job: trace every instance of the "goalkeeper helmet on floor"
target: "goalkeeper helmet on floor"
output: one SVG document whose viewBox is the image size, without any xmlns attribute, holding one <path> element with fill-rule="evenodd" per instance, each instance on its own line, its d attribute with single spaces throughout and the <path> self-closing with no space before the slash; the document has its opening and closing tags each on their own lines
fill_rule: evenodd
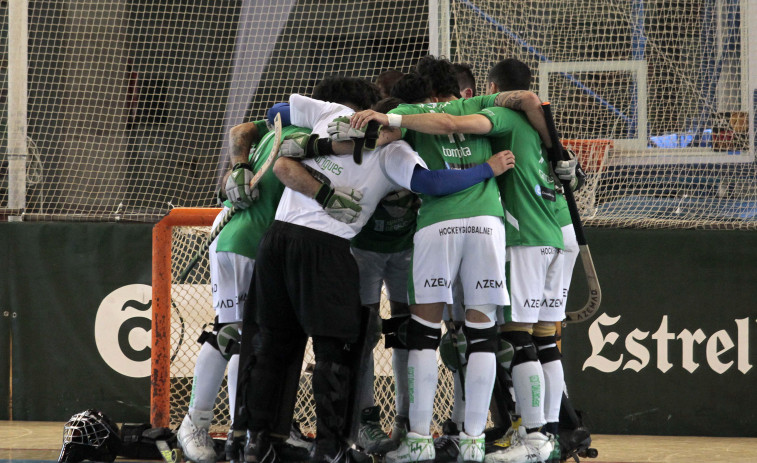
<svg viewBox="0 0 757 463">
<path fill-rule="evenodd" d="M 113 462 L 116 458 L 121 449 L 121 444 L 118 425 L 99 410 L 89 409 L 72 416 L 68 422 L 64 425 L 63 444 L 57 463 L 77 463 L 84 460 L 103 462 Z"/>
</svg>

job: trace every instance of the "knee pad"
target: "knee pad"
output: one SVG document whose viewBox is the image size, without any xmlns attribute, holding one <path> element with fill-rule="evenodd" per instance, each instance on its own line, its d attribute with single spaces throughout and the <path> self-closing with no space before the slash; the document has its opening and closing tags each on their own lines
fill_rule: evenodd
<svg viewBox="0 0 757 463">
<path fill-rule="evenodd" d="M 486 328 L 475 328 L 465 325 L 463 329 L 467 342 L 466 358 L 469 358 L 472 353 L 479 352 L 487 352 L 496 353 L 498 349 L 498 329 L 496 325 Z"/>
<path fill-rule="evenodd" d="M 406 341 L 407 339 L 407 330 L 408 324 L 411 318 L 410 314 L 407 315 L 395 316 L 382 321 L 382 332 L 385 337 L 385 348 L 396 348 L 407 349 Z"/>
<path fill-rule="evenodd" d="M 561 352 L 559 350 L 556 343 L 556 335 L 550 336 L 533 336 L 533 340 L 538 352 L 539 361 L 543 364 L 559 360 L 562 358 Z"/>
<path fill-rule="evenodd" d="M 429 327 L 412 318 L 408 321 L 406 344 L 408 349 L 421 350 L 428 349 L 432 349 L 436 350 L 439 344 L 441 335 L 441 328 L 435 328 Z"/>
<path fill-rule="evenodd" d="M 503 339 L 511 344 L 515 350 L 513 355 L 512 364 L 513 367 L 530 361 L 539 361 L 537 351 L 530 333 L 523 331 L 506 331 L 501 334 Z"/>
<path fill-rule="evenodd" d="M 442 362 L 448 369 L 454 373 L 460 370 L 465 366 L 467 358 L 466 353 L 467 347 L 466 338 L 462 331 L 462 327 L 457 326 L 456 322 L 447 322 L 447 330 L 441 338 L 439 345 L 439 352 Z"/>
<path fill-rule="evenodd" d="M 203 331 L 197 340 L 201 344 L 207 343 L 220 352 L 224 359 L 229 360 L 231 356 L 240 353 L 240 345 L 241 339 L 240 328 L 240 324 L 236 323 L 214 323 L 214 332 L 209 332 Z"/>
</svg>

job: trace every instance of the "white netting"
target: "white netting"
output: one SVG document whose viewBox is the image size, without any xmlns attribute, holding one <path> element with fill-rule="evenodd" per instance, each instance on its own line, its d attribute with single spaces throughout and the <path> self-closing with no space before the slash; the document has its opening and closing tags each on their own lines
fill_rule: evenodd
<svg viewBox="0 0 757 463">
<path fill-rule="evenodd" d="M 170 427 L 177 428 L 187 411 L 190 399 L 195 361 L 200 349 L 197 339 L 204 326 L 212 322 L 215 314 L 213 309 L 207 258 L 201 259 L 184 284 L 177 284 L 178 276 L 195 254 L 210 232 L 209 227 L 187 227 L 175 226 L 173 230 L 171 247 L 172 253 L 171 320 Z M 391 350 L 383 348 L 383 335 L 374 351 L 375 371 L 375 403 L 381 407 L 382 425 L 386 433 L 391 431 L 395 414 L 394 391 Z M 312 399 L 311 374 L 314 359 L 311 342 L 309 340 L 304 360 L 294 419 L 299 421 L 303 432 L 311 434 L 315 433 L 315 411 Z M 453 400 L 454 381 L 450 372 L 439 361 L 439 384 L 435 402 L 434 421 L 432 431 L 436 433 L 440 432 L 443 421 L 450 417 Z M 216 402 L 214 419 L 211 431 L 225 434 L 230 427 L 227 388 L 225 380 Z M 381 311 L 382 318 L 390 318 L 389 302 L 382 296 Z"/>
<path fill-rule="evenodd" d="M 748 113 L 753 110 L 754 87 L 747 84 L 757 65 L 747 45 L 756 43 L 753 15 L 749 20 L 749 2 L 696 0 L 678 1 L 645 0 L 641 1 L 592 0 L 577 2 L 565 0 L 487 0 L 465 1 L 452 1 L 455 40 L 454 59 L 472 64 L 482 91 L 488 69 L 501 58 L 516 57 L 530 65 L 536 77 L 532 89 L 551 102 L 558 128 L 566 138 L 587 140 L 610 139 L 615 143 L 604 161 L 604 169 L 593 194 L 596 199 L 591 210 L 581 210 L 589 225 L 624 227 L 701 227 L 744 228 L 757 226 L 757 185 L 753 153 L 749 154 Z"/>
<path fill-rule="evenodd" d="M 295 92 L 308 93 L 319 79 L 334 72 L 373 79 L 388 67 L 405 71 L 429 49 L 429 15 L 426 1 L 175 0 L 51 0 L 28 2 L 28 137 L 26 217 L 59 220 L 156 220 L 173 206 L 211 206 L 218 172 L 224 168 L 224 135 L 233 124 L 262 117 L 266 108 Z M 757 36 L 755 3 L 745 0 L 586 0 L 450 0 L 452 58 L 473 64 L 482 91 L 486 72 L 495 61 L 513 55 L 531 64 L 537 78 L 533 89 L 548 92 L 562 135 L 574 139 L 611 139 L 615 142 L 596 192 L 596 210 L 588 224 L 615 226 L 746 228 L 755 225 L 755 168 L 748 147 L 757 95 Z M 19 38 L 9 37 L 9 6 L 15 2 L 0 2 L 0 81 L 7 94 L 9 74 L 17 75 L 17 65 L 8 61 L 8 49 L 17 47 Z M 0 157 L 0 209 L 8 205 L 7 135 L 8 94 L 0 98 Z"/>
<path fill-rule="evenodd" d="M 213 206 L 218 167 L 224 168 L 224 135 L 234 124 L 262 118 L 267 108 L 296 92 L 309 94 L 316 83 L 326 75 L 341 74 L 372 79 L 388 68 L 408 69 L 428 48 L 428 9 L 423 1 L 324 1 L 180 0 L 167 2 L 155 0 L 50 0 L 28 2 L 28 136 L 38 149 L 39 157 L 30 160 L 43 165 L 44 181 L 29 184 L 25 216 L 56 220 L 157 220 L 173 206 Z M 8 85 L 8 2 L 0 2 L 0 78 L 4 92 Z M 8 207 L 6 148 L 7 100 L 0 97 L 0 132 L 2 136 L 0 207 Z"/>
</svg>

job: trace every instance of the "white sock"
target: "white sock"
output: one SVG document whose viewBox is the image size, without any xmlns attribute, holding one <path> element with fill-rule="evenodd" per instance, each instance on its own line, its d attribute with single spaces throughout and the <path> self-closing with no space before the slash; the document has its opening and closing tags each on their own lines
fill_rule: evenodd
<svg viewBox="0 0 757 463">
<path fill-rule="evenodd" d="M 435 349 L 427 349 L 421 350 L 411 349 L 408 356 L 408 378 L 409 408 L 410 430 L 422 435 L 429 435 L 433 413 L 433 406 L 438 377 L 438 369 Z"/>
<path fill-rule="evenodd" d="M 240 355 L 235 353 L 230 359 L 228 363 L 227 383 L 229 402 L 229 407 L 231 423 L 233 424 L 236 402 L 236 398 L 238 375 L 238 371 Z"/>
<path fill-rule="evenodd" d="M 392 354 L 392 360 L 395 383 L 395 400 L 396 414 L 400 416 L 409 417 L 409 412 L 408 381 L 407 382 L 408 360 L 408 349 L 394 348 Z"/>
<path fill-rule="evenodd" d="M 464 422 L 465 432 L 471 436 L 480 436 L 484 431 L 487 421 L 493 387 L 496 375 L 496 355 L 492 352 L 475 352 L 470 355 L 467 364 L 465 385 L 466 393 L 465 416 Z"/>
<path fill-rule="evenodd" d="M 224 358 L 217 349 L 207 343 L 203 343 L 196 361 L 194 375 L 192 391 L 189 408 L 191 414 L 192 409 L 205 410 L 212 410 L 223 380 L 228 362 Z"/>
<path fill-rule="evenodd" d="M 564 386 L 564 372 L 562 363 L 559 359 L 542 365 L 545 381 L 544 411 L 546 422 L 551 423 L 559 422 L 559 414 Z"/>
<path fill-rule="evenodd" d="M 465 419 L 466 405 L 464 398 L 462 382 L 460 378 L 460 373 L 459 371 L 453 374 L 454 382 L 454 400 L 453 407 L 450 419 L 457 425 L 458 430 L 462 430 Z"/>
<path fill-rule="evenodd" d="M 514 386 L 516 401 L 519 405 L 520 414 L 522 419 L 522 424 L 527 428 L 537 428 L 543 426 L 546 422 L 544 417 L 543 400 L 545 389 L 545 383 L 543 371 L 541 365 L 538 361 L 529 361 L 521 364 L 514 365 L 512 369 L 512 375 Z"/>
</svg>

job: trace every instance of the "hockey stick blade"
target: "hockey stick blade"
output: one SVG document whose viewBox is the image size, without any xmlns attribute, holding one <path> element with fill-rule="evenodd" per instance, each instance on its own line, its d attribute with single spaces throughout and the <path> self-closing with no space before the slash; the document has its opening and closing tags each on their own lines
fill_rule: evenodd
<svg viewBox="0 0 757 463">
<path fill-rule="evenodd" d="M 566 322 L 571 323 L 576 323 L 586 321 L 595 315 L 600 306 L 602 297 L 601 288 L 598 281 L 591 254 L 587 245 L 579 245 L 580 255 L 587 282 L 589 294 L 587 303 L 583 308 L 577 311 L 570 312 L 566 312 Z"/>
<path fill-rule="evenodd" d="M 589 319 L 598 311 L 601 300 L 601 291 L 591 255 L 576 202 L 572 191 L 569 185 L 563 185 L 563 190 L 568 206 L 581 256 L 582 262 L 589 291 L 589 298 L 583 307 L 577 311 L 566 312 L 566 322 L 572 323 L 585 321 Z M 564 149 L 561 144 L 552 113 L 550 104 L 545 101 L 542 106 L 547 127 L 550 136 L 552 147 L 548 149 L 549 158 L 553 167 L 557 165 L 558 161 L 563 160 Z M 561 182 L 559 178 L 555 180 Z"/>
<path fill-rule="evenodd" d="M 249 184 L 250 190 L 254 189 L 258 184 L 266 173 L 271 169 L 277 157 L 282 141 L 282 127 L 280 114 L 276 114 L 274 121 L 274 139 L 273 146 L 267 158 L 261 167 L 254 175 Z M 184 283 L 189 275 L 201 258 L 208 250 L 211 244 L 217 237 L 226 225 L 239 210 L 238 208 L 232 207 L 220 223 L 216 227 L 198 251 L 179 276 L 179 283 Z"/>
</svg>

